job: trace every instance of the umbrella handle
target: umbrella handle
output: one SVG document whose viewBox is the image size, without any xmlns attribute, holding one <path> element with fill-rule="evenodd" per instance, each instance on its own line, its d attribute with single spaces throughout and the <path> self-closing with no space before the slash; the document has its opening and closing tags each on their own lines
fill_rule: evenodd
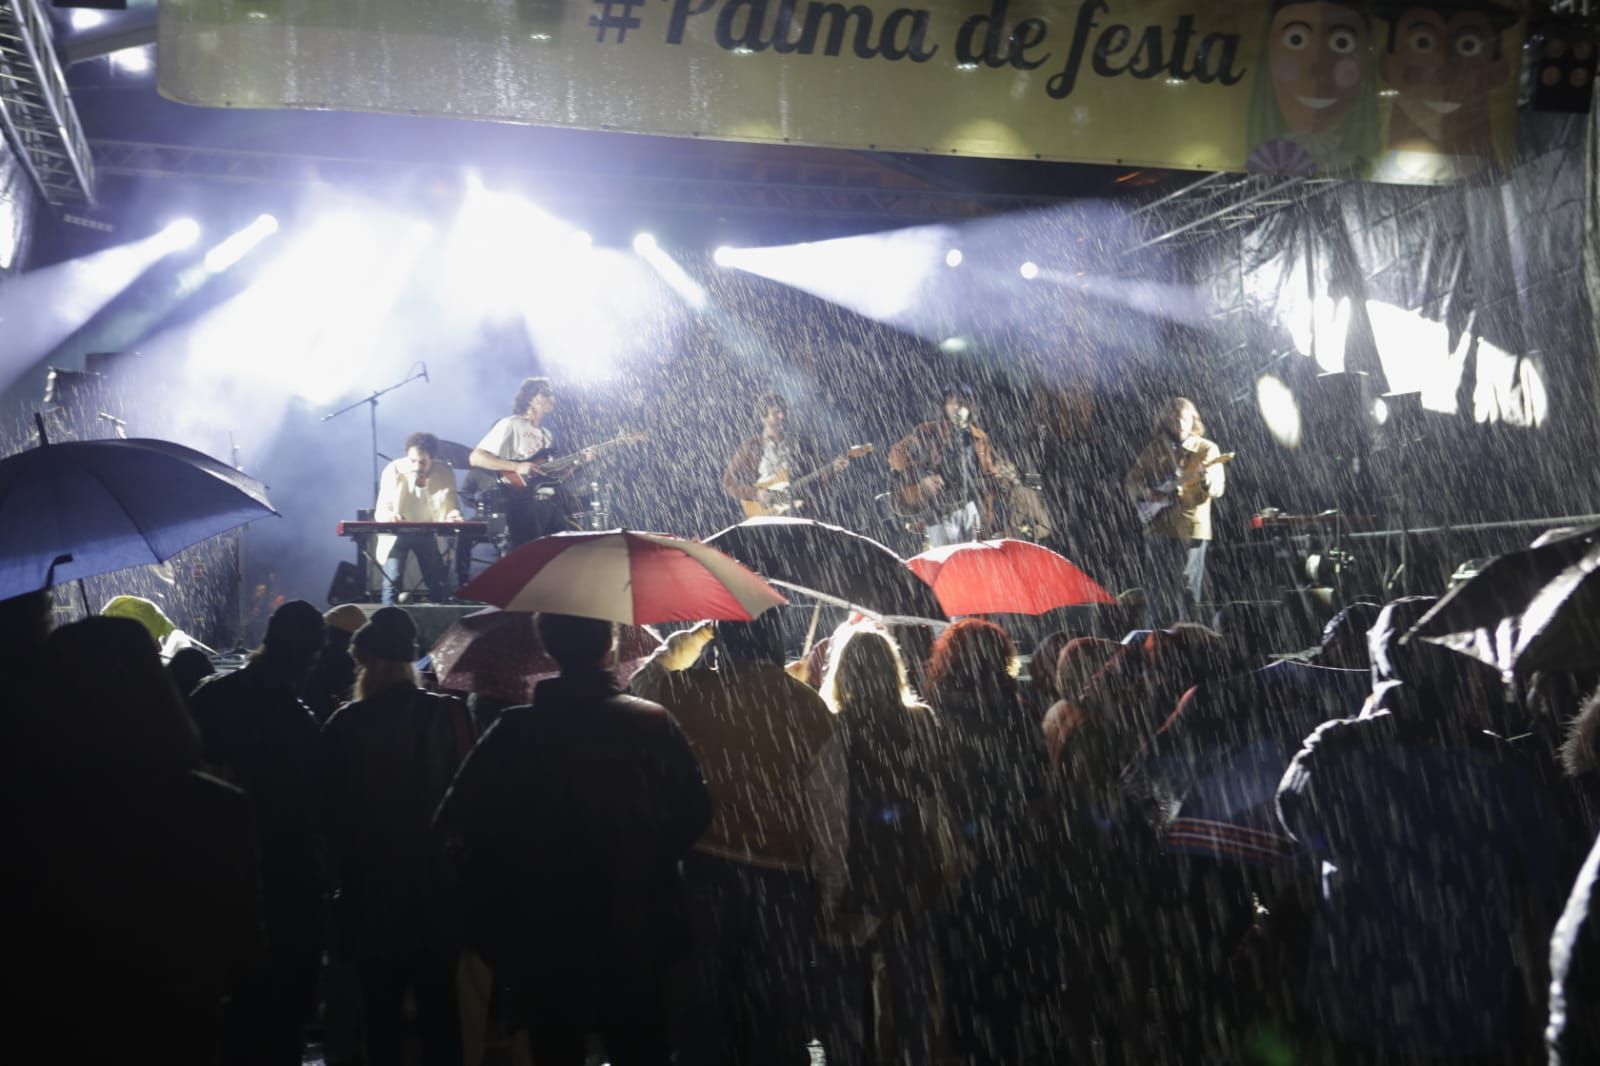
<svg viewBox="0 0 1600 1066">
<path fill-rule="evenodd" d="M 815 605 L 808 629 L 801 657 L 803 659 L 810 655 L 823 604 L 819 600 Z"/>
</svg>

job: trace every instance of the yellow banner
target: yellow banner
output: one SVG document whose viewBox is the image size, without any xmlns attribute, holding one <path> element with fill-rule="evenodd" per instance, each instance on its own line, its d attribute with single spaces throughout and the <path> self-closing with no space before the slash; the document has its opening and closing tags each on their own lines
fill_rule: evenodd
<svg viewBox="0 0 1600 1066">
<path fill-rule="evenodd" d="M 736 140 L 895 151 L 1437 182 L 1506 164 L 1524 24 L 1521 0 L 1306 0 L 935 0 L 927 7 L 899 6 L 888 0 L 165 0 L 160 5 L 159 87 L 171 99 L 203 106 L 381 111 Z"/>
</svg>

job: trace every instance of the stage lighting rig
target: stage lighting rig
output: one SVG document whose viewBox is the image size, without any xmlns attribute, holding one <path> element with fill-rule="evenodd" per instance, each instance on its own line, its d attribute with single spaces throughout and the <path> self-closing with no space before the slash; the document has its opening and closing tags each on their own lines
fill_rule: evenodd
<svg viewBox="0 0 1600 1066">
<path fill-rule="evenodd" d="M 1526 98 L 1531 110 L 1568 113 L 1587 113 L 1590 109 L 1600 41 L 1600 24 L 1585 10 L 1559 10 L 1554 9 L 1543 15 L 1536 12 L 1531 16 L 1529 30 L 1524 46 Z"/>
</svg>

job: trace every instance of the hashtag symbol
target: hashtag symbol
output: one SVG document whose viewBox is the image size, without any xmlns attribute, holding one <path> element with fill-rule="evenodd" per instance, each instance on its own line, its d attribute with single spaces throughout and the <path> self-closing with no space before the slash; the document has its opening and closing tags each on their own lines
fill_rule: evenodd
<svg viewBox="0 0 1600 1066">
<path fill-rule="evenodd" d="M 617 32 L 615 39 L 618 43 L 624 42 L 627 31 L 631 29 L 638 29 L 641 25 L 640 19 L 633 14 L 633 9 L 643 5 L 644 0 L 592 0 L 601 7 L 601 14 L 589 16 L 588 25 L 597 28 L 597 42 L 605 42 L 607 38 L 607 31 L 614 28 Z"/>
</svg>

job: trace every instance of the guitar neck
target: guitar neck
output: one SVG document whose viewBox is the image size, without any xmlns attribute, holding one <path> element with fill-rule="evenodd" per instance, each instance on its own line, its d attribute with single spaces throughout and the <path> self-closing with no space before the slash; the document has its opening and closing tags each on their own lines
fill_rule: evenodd
<svg viewBox="0 0 1600 1066">
<path fill-rule="evenodd" d="M 580 451 L 549 460 L 539 465 L 540 472 L 548 476 L 560 476 L 570 469 L 575 469 L 584 453 Z M 596 454 L 609 450 L 631 440 L 626 436 L 621 436 L 592 446 L 586 450 Z"/>
</svg>

